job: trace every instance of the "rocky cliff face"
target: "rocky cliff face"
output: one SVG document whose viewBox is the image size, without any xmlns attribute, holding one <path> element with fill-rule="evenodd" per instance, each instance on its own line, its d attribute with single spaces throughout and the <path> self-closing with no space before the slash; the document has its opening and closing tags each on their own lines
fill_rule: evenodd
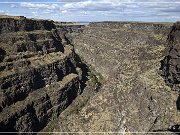
<svg viewBox="0 0 180 135">
<path fill-rule="evenodd" d="M 125 22 L 101 22 L 99 23 L 92 23 L 84 28 L 83 33 L 77 36 L 72 35 L 70 36 L 72 41 L 75 46 L 75 51 L 87 61 L 87 63 L 93 66 L 97 72 L 101 73 L 105 78 L 104 84 L 100 90 L 95 96 L 90 98 L 90 99 L 83 109 L 77 114 L 73 114 L 68 117 L 61 117 L 61 121 L 55 131 L 68 131 L 75 132 L 79 131 L 92 132 L 126 132 L 173 131 L 171 127 L 180 123 L 180 119 L 179 118 L 180 114 L 176 107 L 178 92 L 172 91 L 170 87 L 165 83 L 160 73 L 161 61 L 164 57 L 165 51 L 167 47 L 167 36 L 170 32 L 173 24 L 169 23 L 147 23 Z"/>
<path fill-rule="evenodd" d="M 180 92 L 180 73 L 179 75 L 180 67 L 180 22 L 178 22 L 174 24 L 171 31 L 168 36 L 167 45 L 169 47 L 167 47 L 164 59 L 161 62 L 161 67 L 162 75 L 165 79 L 166 83 L 170 86 L 172 90 Z M 176 102 L 176 107 L 180 112 L 180 95 L 179 95 Z M 174 127 L 175 130 L 179 132 L 180 132 L 180 122 L 178 123 L 176 123 L 176 125 Z"/>
<path fill-rule="evenodd" d="M 72 45 L 68 44 L 63 44 L 63 39 L 58 34 L 52 21 L 42 20 L 34 20 L 23 17 L 17 17 L 1 16 L 0 19 L 0 131 L 7 132 L 26 132 L 39 131 L 47 125 L 47 123 L 58 116 L 81 92 L 81 81 L 82 75 L 80 65 L 77 59 Z"/>
<path fill-rule="evenodd" d="M 42 30 L 51 30 L 55 28 L 55 24 L 54 26 L 53 21 L 40 20 L 26 19 L 25 17 L 21 16 L 14 17 L 6 16 L 1 16 L 0 19 L 0 33 L 16 32 L 19 31 L 25 31 Z"/>
<path fill-rule="evenodd" d="M 168 47 L 166 51 L 164 60 L 162 60 L 162 74 L 165 78 L 166 82 L 175 90 L 177 90 L 179 91 L 180 78 L 179 73 L 179 62 L 180 58 L 179 60 L 180 53 L 179 55 L 180 41 L 180 22 L 178 22 L 174 24 L 170 33 L 168 36 L 167 45 Z"/>
</svg>

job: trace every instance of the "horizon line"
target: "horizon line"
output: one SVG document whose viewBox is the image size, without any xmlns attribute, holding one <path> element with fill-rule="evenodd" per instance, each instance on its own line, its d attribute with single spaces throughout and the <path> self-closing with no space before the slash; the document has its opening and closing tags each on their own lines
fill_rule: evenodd
<svg viewBox="0 0 180 135">
<path fill-rule="evenodd" d="M 2 3 L 6 4 L 11 3 L 48 3 L 46 4 L 50 3 L 48 4 L 54 3 L 58 3 L 56 4 L 61 3 L 76 3 L 85 2 L 83 1 L 76 2 L 74 1 L 70 2 L 72 1 L 62 2 L 41 2 L 43 1 L 39 2 L 33 2 L 27 1 L 29 2 L 26 1 L 18 2 L 14 1 L 16 2 L 0 2 L 0 3 L 4 4 Z M 166 4 L 167 3 L 171 3 L 176 4 L 176 3 L 180 4 L 180 0 L 179 2 L 119 2 L 121 3 L 125 3 L 129 4 L 136 3 L 148 3 L 146 4 L 151 3 L 162 3 Z M 98 3 L 112 3 L 110 2 L 95 2 Z M 93 2 L 93 1 L 92 0 L 92 2 Z"/>
</svg>

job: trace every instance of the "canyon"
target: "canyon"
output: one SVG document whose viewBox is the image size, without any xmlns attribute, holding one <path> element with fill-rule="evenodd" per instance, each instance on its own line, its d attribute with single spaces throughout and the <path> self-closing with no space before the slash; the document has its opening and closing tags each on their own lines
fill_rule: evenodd
<svg viewBox="0 0 180 135">
<path fill-rule="evenodd" d="M 49 20 L 31 19 L 21 16 L 1 16 L 0 19 L 0 106 L 0 132 L 59 132 L 63 133 L 67 132 L 74 133 L 82 132 L 93 133 L 102 133 L 107 132 L 111 133 L 138 132 L 145 134 L 148 132 L 179 132 L 180 118 L 180 100 L 179 91 L 180 77 L 179 70 L 180 23 L 167 23 L 125 22 L 93 22 L 86 25 L 81 25 L 77 23 L 56 22 Z"/>
</svg>

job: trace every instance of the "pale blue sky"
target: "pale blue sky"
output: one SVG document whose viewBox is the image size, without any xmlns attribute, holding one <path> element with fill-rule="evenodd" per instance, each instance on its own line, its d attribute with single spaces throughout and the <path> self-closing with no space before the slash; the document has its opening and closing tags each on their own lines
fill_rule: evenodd
<svg viewBox="0 0 180 135">
<path fill-rule="evenodd" d="M 58 21 L 135 21 L 158 22 L 174 22 L 180 20 L 180 0 L 47 0 L 0 0 L 0 14 L 15 15 L 19 15 L 34 18 L 52 19 Z"/>
</svg>

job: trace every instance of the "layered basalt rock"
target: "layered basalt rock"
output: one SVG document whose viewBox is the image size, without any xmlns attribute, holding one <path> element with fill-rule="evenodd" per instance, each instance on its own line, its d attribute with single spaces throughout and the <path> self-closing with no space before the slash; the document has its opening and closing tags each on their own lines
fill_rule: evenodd
<svg viewBox="0 0 180 135">
<path fill-rule="evenodd" d="M 80 84 L 81 74 L 77 74 L 82 70 L 78 66 L 78 62 L 72 45 L 68 44 L 63 44 L 62 40 L 67 40 L 59 36 L 56 28 L 52 21 L 28 19 L 24 17 L 17 17 L 1 16 L 0 19 L 0 65 L 0 131 L 7 132 L 27 132 L 40 131 L 51 120 L 58 117 L 61 112 L 81 93 Z"/>
<path fill-rule="evenodd" d="M 180 91 L 180 74 L 179 76 L 180 70 L 180 49 L 180 22 L 178 22 L 174 24 L 170 33 L 168 36 L 167 42 L 167 46 L 168 46 L 166 50 L 165 57 L 162 61 L 162 65 L 161 70 L 162 70 L 162 74 L 165 78 L 165 80 L 173 89 L 174 90 Z"/>
<path fill-rule="evenodd" d="M 21 31 L 25 31 L 42 30 L 50 30 L 56 27 L 54 25 L 53 22 L 53 21 L 40 20 L 26 19 L 26 17 L 20 16 L 13 17 L 5 16 L 1 16 L 0 19 L 0 33 L 14 32 Z"/>
<path fill-rule="evenodd" d="M 46 88 L 40 88 L 35 91 L 31 92 L 24 100 L 16 102 L 15 104 L 5 107 L 1 113 L 0 121 L 2 122 L 0 124 L 1 128 L 1 132 L 12 131 L 17 132 L 31 132 L 38 131 L 44 127 L 45 127 L 48 122 L 52 119 L 58 117 L 61 112 L 67 107 L 78 94 L 80 92 L 79 89 L 79 80 L 77 75 L 72 73 L 66 76 L 60 81 L 45 87 Z M 19 95 L 20 97 L 20 92 Z"/>
</svg>

